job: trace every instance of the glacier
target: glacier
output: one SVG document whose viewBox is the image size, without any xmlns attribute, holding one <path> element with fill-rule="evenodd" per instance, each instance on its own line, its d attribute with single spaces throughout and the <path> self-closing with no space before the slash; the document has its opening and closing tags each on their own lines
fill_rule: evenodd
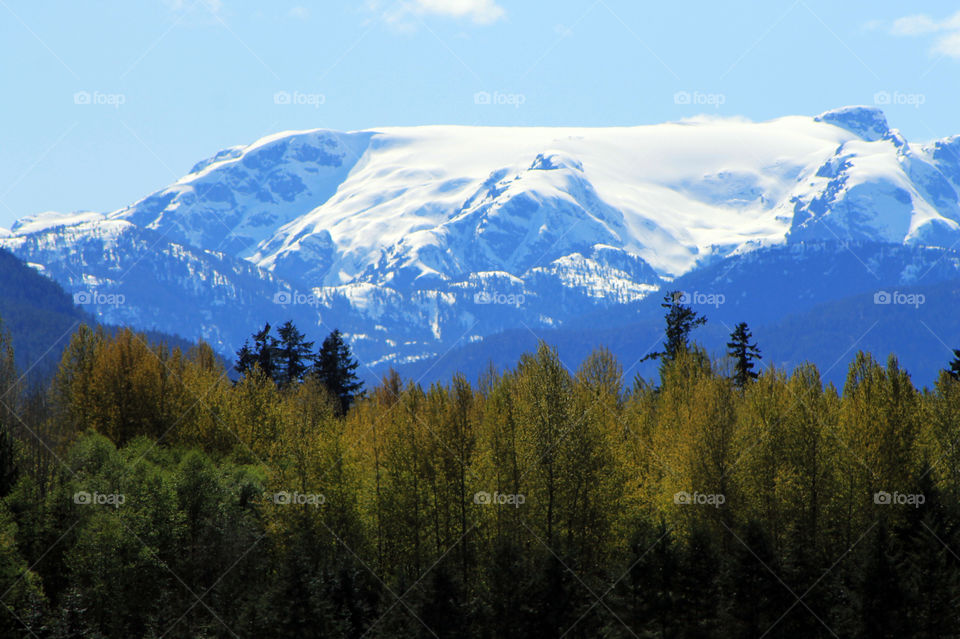
<svg viewBox="0 0 960 639">
<path fill-rule="evenodd" d="M 908 142 L 875 107 L 854 106 L 809 116 L 788 116 L 764 122 L 706 116 L 648 126 L 596 128 L 432 126 L 381 128 L 349 132 L 320 129 L 279 133 L 216 153 L 171 185 L 115 212 L 40 213 L 22 218 L 0 236 L 0 244 L 74 292 L 124 293 L 125 304 L 87 309 L 105 321 L 206 339 L 228 355 L 262 322 L 293 319 L 312 336 L 340 327 L 370 370 L 424 360 L 506 330 L 558 328 L 592 312 L 638 303 L 682 278 L 746 254 L 828 243 L 841 252 L 856 244 L 873 243 L 952 250 L 960 238 L 960 136 L 920 144 Z"/>
</svg>

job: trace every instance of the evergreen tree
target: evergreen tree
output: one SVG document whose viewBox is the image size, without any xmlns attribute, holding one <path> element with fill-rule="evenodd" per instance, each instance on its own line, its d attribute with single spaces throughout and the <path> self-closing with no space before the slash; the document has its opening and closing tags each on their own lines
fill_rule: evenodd
<svg viewBox="0 0 960 639">
<path fill-rule="evenodd" d="M 748 382 L 758 377 L 758 373 L 754 371 L 754 361 L 761 358 L 760 351 L 756 343 L 750 343 L 752 336 L 746 322 L 740 322 L 730 335 L 731 341 L 727 343 L 728 355 L 734 359 L 735 363 L 734 381 L 737 387 L 741 389 L 745 388 Z"/>
<path fill-rule="evenodd" d="M 358 378 L 355 373 L 358 363 L 352 356 L 349 346 L 344 340 L 339 329 L 335 329 L 324 340 L 319 351 L 316 356 L 313 371 L 323 385 L 335 396 L 339 403 L 339 414 L 343 415 L 361 392 L 363 384 Z"/>
<path fill-rule="evenodd" d="M 276 352 L 279 363 L 277 374 L 280 379 L 279 384 L 283 387 L 302 381 L 304 376 L 310 368 L 310 363 L 313 358 L 312 353 L 314 343 L 305 341 L 305 336 L 293 325 L 292 321 L 288 321 L 278 329 L 279 343 Z"/>
<path fill-rule="evenodd" d="M 955 380 L 960 381 L 960 349 L 953 349 L 954 358 L 951 362 L 948 369 L 947 368 L 947 373 Z"/>
<path fill-rule="evenodd" d="M 270 334 L 271 325 L 267 322 L 262 329 L 252 335 L 254 342 L 252 348 L 247 341 L 237 352 L 238 359 L 235 364 L 235 368 L 240 374 L 245 375 L 251 371 L 254 365 L 258 366 L 265 375 L 276 381 L 278 372 L 277 368 L 278 354 L 278 341 Z"/>
<path fill-rule="evenodd" d="M 244 375 L 248 374 L 256 360 L 256 357 L 253 350 L 250 345 L 248 339 L 236 353 L 237 358 L 234 364 L 234 368 L 239 374 Z"/>
<path fill-rule="evenodd" d="M 690 307 L 683 304 L 683 293 L 679 291 L 672 291 L 664 295 L 661 307 L 667 309 L 664 317 L 666 325 L 665 332 L 666 340 L 663 344 L 663 350 L 648 354 L 641 361 L 664 358 L 672 361 L 680 351 L 689 349 L 689 336 L 693 329 L 706 323 L 707 318 L 700 315 Z"/>
</svg>

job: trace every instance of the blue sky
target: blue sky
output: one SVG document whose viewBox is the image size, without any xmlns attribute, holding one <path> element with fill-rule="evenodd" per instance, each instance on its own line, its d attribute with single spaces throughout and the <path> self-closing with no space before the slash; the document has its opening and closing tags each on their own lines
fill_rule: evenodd
<svg viewBox="0 0 960 639">
<path fill-rule="evenodd" d="M 4 93 L 0 134 L 0 226 L 9 226 L 17 217 L 45 210 L 115 210 L 184 175 L 195 162 L 227 146 L 247 143 L 275 131 L 323 127 L 348 130 L 381 126 L 450 123 L 472 125 L 630 125 L 656 123 L 704 113 L 762 120 L 789 114 L 813 114 L 842 105 L 882 103 L 891 124 L 915 142 L 960 133 L 960 14 L 953 3 L 808 1 L 642 3 L 635 0 L 380 0 L 340 2 L 205 0 L 69 1 L 0 0 L 0 84 Z"/>
</svg>

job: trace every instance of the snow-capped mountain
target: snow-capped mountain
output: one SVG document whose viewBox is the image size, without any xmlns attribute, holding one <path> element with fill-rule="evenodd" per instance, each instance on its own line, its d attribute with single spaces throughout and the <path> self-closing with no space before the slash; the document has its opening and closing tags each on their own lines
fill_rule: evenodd
<svg viewBox="0 0 960 639">
<path fill-rule="evenodd" d="M 791 244 L 864 242 L 949 248 L 960 239 L 960 136 L 918 145 L 909 143 L 872 107 L 846 107 L 814 117 L 793 116 L 760 123 L 739 119 L 699 118 L 661 125 L 618 128 L 503 128 L 432 126 L 341 132 L 322 130 L 281 133 L 215 154 L 172 185 L 125 208 L 110 213 L 44 214 L 24 218 L 0 236 L 0 243 L 74 292 L 121 293 L 125 303 L 90 308 L 106 320 L 209 339 L 225 351 L 235 349 L 259 323 L 293 318 L 314 336 L 338 326 L 350 337 L 359 356 L 371 366 L 429 358 L 456 345 L 509 329 L 557 327 L 594 310 L 639 302 L 674 279 L 743 254 Z"/>
</svg>

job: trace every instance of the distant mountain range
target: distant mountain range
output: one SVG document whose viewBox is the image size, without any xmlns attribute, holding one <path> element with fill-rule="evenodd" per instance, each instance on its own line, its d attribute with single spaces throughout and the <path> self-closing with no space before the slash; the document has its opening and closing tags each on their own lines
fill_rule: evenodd
<svg viewBox="0 0 960 639">
<path fill-rule="evenodd" d="M 712 321 L 703 338 L 721 351 L 725 326 L 742 319 L 754 325 L 770 360 L 788 366 L 809 358 L 826 368 L 860 343 L 884 352 L 895 349 L 927 381 L 960 341 L 960 325 L 942 317 L 951 308 L 944 297 L 960 270 L 960 135 L 919 145 L 909 142 L 873 107 L 845 107 L 813 117 L 792 116 L 761 123 L 704 117 L 652 126 L 621 128 L 503 128 L 435 126 L 344 132 L 321 130 L 282 133 L 218 152 L 169 187 L 115 212 L 44 213 L 23 218 L 0 234 L 0 244 L 60 284 L 100 320 L 206 339 L 229 356 L 262 322 L 292 319 L 314 338 L 339 326 L 372 377 L 391 365 L 429 380 L 459 368 L 473 376 L 487 359 L 506 365 L 537 335 L 568 349 L 572 367 L 586 346 L 607 342 L 624 360 L 656 344 L 662 293 L 679 287 Z M 923 304 L 910 304 L 904 290 L 923 294 Z M 842 379 L 845 362 L 831 367 L 830 379 Z M 899 330 L 876 330 L 895 317 Z"/>
</svg>

